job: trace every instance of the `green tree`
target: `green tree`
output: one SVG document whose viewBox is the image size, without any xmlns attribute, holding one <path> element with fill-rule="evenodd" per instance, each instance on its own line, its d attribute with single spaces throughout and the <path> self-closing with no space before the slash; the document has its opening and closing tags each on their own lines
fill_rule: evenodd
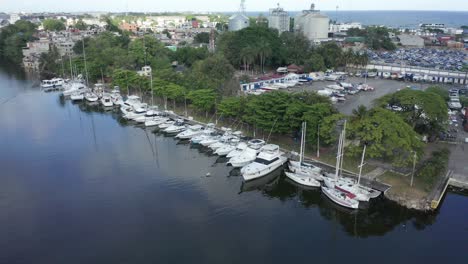
<svg viewBox="0 0 468 264">
<path fill-rule="evenodd" d="M 190 91 L 188 95 L 188 97 L 195 108 L 201 111 L 205 111 L 207 118 L 209 110 L 210 111 L 214 109 L 215 104 L 216 94 L 213 90 L 209 89 L 201 89 L 199 90 Z"/>
<path fill-rule="evenodd" d="M 227 98 L 223 98 L 221 102 L 217 105 L 217 109 L 219 114 L 225 117 L 240 118 L 243 114 L 245 105 L 245 101 L 246 101 L 244 97 L 225 97 Z"/>
<path fill-rule="evenodd" d="M 27 42 L 35 40 L 35 38 L 33 35 L 36 31 L 36 25 L 28 21 L 22 20 L 18 20 L 15 24 L 9 25 L 3 28 L 0 32 L 0 58 L 16 63 L 20 63 L 23 57 L 22 48 L 25 47 Z"/>
<path fill-rule="evenodd" d="M 79 19 L 75 24 L 74 26 L 75 28 L 80 30 L 84 30 L 88 29 L 88 25 L 81 19 Z"/>
<path fill-rule="evenodd" d="M 45 19 L 43 22 L 43 26 L 45 30 L 50 31 L 59 31 L 67 29 L 63 21 L 54 19 Z"/>
<path fill-rule="evenodd" d="M 286 64 L 292 64 L 303 65 L 306 61 L 311 55 L 311 45 L 310 41 L 306 38 L 304 34 L 299 33 L 287 32 L 283 32 L 280 37 L 284 51 L 283 56 Z"/>
<path fill-rule="evenodd" d="M 314 52 L 310 57 L 310 58 L 305 61 L 304 70 L 306 72 L 310 72 L 325 71 L 326 69 L 324 58 L 318 53 Z"/>
<path fill-rule="evenodd" d="M 397 113 L 419 133 L 432 135 L 433 134 L 437 134 L 442 131 L 445 130 L 448 119 L 447 107 L 442 97 L 435 93 L 409 89 L 405 89 L 395 93 L 387 95 L 379 99 L 378 103 L 381 107 L 385 107 L 388 105 L 395 105 L 400 106 L 403 110 Z"/>
<path fill-rule="evenodd" d="M 420 152 L 422 148 L 422 143 L 418 135 L 411 126 L 406 123 L 398 114 L 388 110 L 380 108 L 373 108 L 366 116 L 359 119 L 357 118 L 353 119 L 348 127 L 347 134 L 350 139 L 367 144 L 367 155 L 372 158 L 383 158 L 387 160 L 392 161 L 395 165 L 402 166 L 408 165 L 412 160 L 408 158 L 413 151 Z M 349 153 L 359 156 L 361 143 L 348 147 Z"/>
<path fill-rule="evenodd" d="M 210 40 L 210 33 L 206 32 L 202 32 L 195 35 L 194 40 L 195 43 L 204 43 L 208 44 Z"/>
<path fill-rule="evenodd" d="M 431 93 L 437 94 L 438 95 L 445 101 L 449 101 L 449 94 L 447 90 L 439 86 L 431 86 L 426 89 L 426 92 Z"/>
</svg>

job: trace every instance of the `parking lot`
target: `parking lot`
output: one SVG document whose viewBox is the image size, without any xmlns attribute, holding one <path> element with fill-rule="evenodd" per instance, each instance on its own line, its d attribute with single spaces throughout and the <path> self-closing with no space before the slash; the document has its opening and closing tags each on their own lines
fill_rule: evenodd
<svg viewBox="0 0 468 264">
<path fill-rule="evenodd" d="M 345 101 L 336 103 L 337 109 L 342 113 L 348 115 L 352 114 L 353 109 L 356 109 L 359 105 L 363 105 L 369 108 L 373 107 L 374 100 L 386 95 L 397 91 L 410 85 L 419 89 L 425 89 L 432 84 L 422 83 L 414 83 L 383 79 L 376 78 L 378 79 L 369 78 L 366 83 L 375 88 L 375 91 L 362 91 L 354 95 L 347 95 Z M 317 81 L 310 84 L 304 84 L 290 89 L 290 91 L 316 91 L 324 89 L 328 85 L 336 83 L 331 81 Z M 365 82 L 364 78 L 356 77 L 349 77 L 344 82 L 356 84 Z"/>
</svg>

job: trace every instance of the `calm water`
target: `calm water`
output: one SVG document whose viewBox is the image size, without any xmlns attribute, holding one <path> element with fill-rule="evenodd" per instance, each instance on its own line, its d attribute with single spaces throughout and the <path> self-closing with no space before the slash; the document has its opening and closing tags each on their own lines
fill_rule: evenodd
<svg viewBox="0 0 468 264">
<path fill-rule="evenodd" d="M 435 263 L 449 259 L 453 263 L 461 263 L 468 258 L 468 197 L 451 193 L 446 198 L 440 211 L 433 215 L 416 214 L 383 200 L 371 204 L 368 209 L 354 214 L 331 205 L 317 190 L 303 190 L 287 181 L 279 173 L 244 186 L 240 177 L 216 157 L 167 137 L 120 123 L 117 114 L 100 112 L 96 109 L 60 100 L 58 94 L 40 92 L 20 75 L 3 68 L 0 72 L 0 163 L 2 170 L 0 177 L 0 263 L 16 264 L 107 263 L 287 263 L 303 262 L 330 263 L 347 263 L 365 259 L 382 263 L 407 263 L 411 261 Z"/>
<path fill-rule="evenodd" d="M 360 22 L 364 25 L 383 25 L 396 28 L 400 27 L 411 28 L 418 28 L 420 23 L 442 23 L 449 27 L 458 27 L 468 24 L 468 12 L 464 11 L 403 11 L 330 11 L 322 11 L 329 16 L 331 20 L 336 20 L 340 22 Z M 268 15 L 268 11 L 263 12 L 246 12 L 251 16 L 258 16 L 259 14 Z M 295 11 L 291 11 L 289 15 L 294 16 L 300 12 Z"/>
</svg>

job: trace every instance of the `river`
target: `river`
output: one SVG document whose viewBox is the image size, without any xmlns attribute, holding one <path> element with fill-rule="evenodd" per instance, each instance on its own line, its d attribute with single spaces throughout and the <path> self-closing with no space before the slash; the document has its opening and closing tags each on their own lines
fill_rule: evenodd
<svg viewBox="0 0 468 264">
<path fill-rule="evenodd" d="M 453 263 L 462 263 L 468 258 L 468 197 L 452 192 L 447 195 L 439 211 L 433 214 L 422 214 L 407 210 L 383 199 L 371 202 L 368 209 L 353 213 L 334 206 L 317 190 L 305 190 L 289 182 L 279 173 L 245 185 L 241 177 L 220 159 L 204 151 L 179 142 L 174 139 L 121 122 L 118 113 L 102 112 L 98 108 L 71 103 L 60 98 L 58 93 L 44 93 L 22 74 L 9 67 L 2 66 L 0 70 L 0 163 L 2 171 L 0 175 L 0 263 L 17 264 L 96 263 L 278 263 L 312 262 L 319 263 L 353 263 L 358 261 L 386 263 L 440 263 L 449 260 Z"/>
</svg>

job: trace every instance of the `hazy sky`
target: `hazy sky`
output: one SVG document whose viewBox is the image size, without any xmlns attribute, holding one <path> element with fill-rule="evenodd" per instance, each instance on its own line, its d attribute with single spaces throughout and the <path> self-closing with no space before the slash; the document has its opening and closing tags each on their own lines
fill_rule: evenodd
<svg viewBox="0 0 468 264">
<path fill-rule="evenodd" d="M 75 12 L 86 11 L 111 11 L 115 12 L 136 11 L 151 12 L 174 11 L 238 11 L 240 0 L 128 0 L 30 0 L 0 0 L 0 12 L 16 12 L 23 11 L 27 12 L 52 11 L 50 12 L 59 11 Z M 317 9 L 326 10 L 335 10 L 336 6 L 339 6 L 339 10 L 441 10 L 468 11 L 468 0 L 389 0 L 385 1 L 377 0 L 318 0 L 312 1 L 298 0 L 246 0 L 247 11 L 265 11 L 279 3 L 287 10 L 298 10 L 307 9 L 313 1 Z"/>
</svg>

